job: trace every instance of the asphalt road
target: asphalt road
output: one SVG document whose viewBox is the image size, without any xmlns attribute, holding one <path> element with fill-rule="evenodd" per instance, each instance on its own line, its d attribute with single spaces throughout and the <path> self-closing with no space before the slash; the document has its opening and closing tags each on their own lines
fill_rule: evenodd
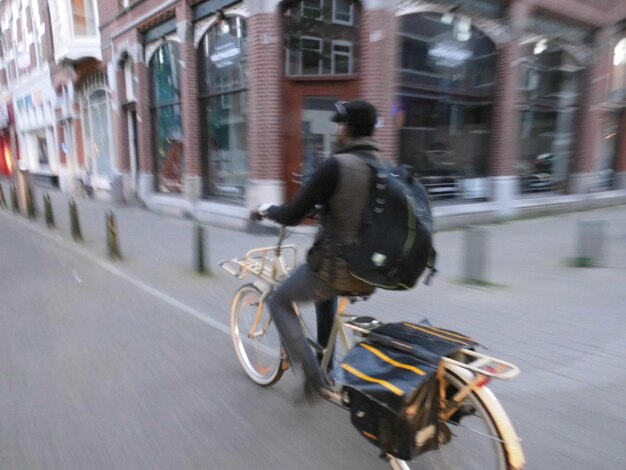
<svg viewBox="0 0 626 470">
<path fill-rule="evenodd" d="M 62 219 L 65 211 L 57 211 L 57 232 L 4 211 L 0 215 L 0 470 L 56 469 L 385 469 L 375 450 L 351 428 L 348 414 L 325 402 L 312 408 L 293 405 L 294 377 L 289 373 L 271 389 L 258 388 L 245 377 L 234 355 L 228 333 L 228 303 L 239 282 L 220 271 L 207 278 L 192 275 L 188 264 L 189 221 L 160 217 L 133 207 L 118 211 L 124 262 L 108 263 L 101 243 L 104 207 L 91 203 L 83 205 L 81 215 L 87 240 L 81 247 L 71 242 Z M 626 288 L 626 212 L 622 206 L 583 215 L 610 219 L 609 260 L 606 267 L 583 270 L 566 266 L 578 214 L 491 226 L 490 285 L 482 288 L 464 286 L 458 282 L 463 237 L 459 231 L 437 234 L 440 274 L 432 287 L 404 293 L 379 292 L 371 301 L 354 307 L 360 312 L 391 320 L 430 318 L 440 327 L 454 328 L 479 339 L 490 348 L 488 352 L 520 365 L 523 374 L 511 383 L 493 385 L 523 440 L 529 470 L 614 470 L 626 467 Z M 272 239 L 212 227 L 210 244 L 212 260 L 227 258 L 256 245 L 271 243 Z M 311 238 L 295 236 L 291 241 L 307 246 Z"/>
<path fill-rule="evenodd" d="M 295 383 L 289 375 L 272 390 L 255 387 L 243 376 L 233 354 L 229 336 L 63 246 L 24 227 L 0 218 L 0 257 L 3 266 L 0 275 L 0 467 L 4 470 L 51 469 L 296 469 L 342 468 L 367 469 L 386 468 L 376 459 L 376 452 L 350 428 L 348 415 L 326 402 L 314 407 L 293 407 L 292 398 Z"/>
</svg>

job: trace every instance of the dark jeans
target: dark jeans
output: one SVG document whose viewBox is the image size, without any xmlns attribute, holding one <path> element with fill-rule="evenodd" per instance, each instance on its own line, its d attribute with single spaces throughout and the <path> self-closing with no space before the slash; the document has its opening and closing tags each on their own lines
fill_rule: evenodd
<svg viewBox="0 0 626 470">
<path fill-rule="evenodd" d="M 317 303 L 318 325 L 322 324 L 322 336 L 317 335 L 321 343 L 323 339 L 327 344 L 333 317 L 329 318 L 329 311 L 334 315 L 334 308 L 331 309 L 338 293 L 325 283 L 313 275 L 308 265 L 304 264 L 295 270 L 292 275 L 270 295 L 267 302 L 271 315 L 291 359 L 296 364 L 301 364 L 308 383 L 315 388 L 319 388 L 323 383 L 323 377 L 314 352 L 307 342 L 301 324 L 292 306 L 292 302 L 301 303 L 313 301 Z M 321 315 L 319 309 L 321 305 L 322 309 Z"/>
</svg>

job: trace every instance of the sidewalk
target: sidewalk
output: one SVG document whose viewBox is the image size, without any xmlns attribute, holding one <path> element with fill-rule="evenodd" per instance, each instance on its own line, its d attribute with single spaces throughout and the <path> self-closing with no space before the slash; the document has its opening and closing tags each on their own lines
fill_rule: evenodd
<svg viewBox="0 0 626 470">
<path fill-rule="evenodd" d="M 486 283 L 481 287 L 461 284 L 464 256 L 464 232 L 457 229 L 436 234 L 439 273 L 431 287 L 421 286 L 413 291 L 402 293 L 380 291 L 369 302 L 356 304 L 353 310 L 389 321 L 429 319 L 438 326 L 455 329 L 476 338 L 489 347 L 489 353 L 514 362 L 522 368 L 522 375 L 510 384 L 494 384 L 493 389 L 504 404 L 524 442 L 530 469 L 621 469 L 626 462 L 626 408 L 623 403 L 626 367 L 626 207 L 622 206 L 488 225 L 489 244 Z M 201 276 L 193 272 L 193 220 L 164 216 L 133 206 L 114 206 L 98 201 L 76 199 L 83 236 L 82 249 L 102 260 L 107 260 L 105 214 L 110 209 L 116 214 L 122 261 L 112 263 L 117 269 L 227 327 L 230 297 L 241 283 L 217 266 L 218 261 L 241 255 L 250 248 L 274 243 L 275 235 L 255 234 L 206 225 L 206 265 L 213 271 Z M 606 265 L 598 268 L 572 268 L 568 263 L 575 253 L 578 220 L 607 219 L 608 234 Z M 9 208 L 2 210 L 1 224 L 11 217 L 72 245 L 67 194 L 49 190 L 57 228 L 49 232 L 43 219 L 42 188 L 37 193 L 38 216 L 35 222 L 11 213 L 8 183 L 1 182 Z M 298 256 L 302 257 L 313 236 L 308 231 L 292 235 L 289 240 L 300 248 Z"/>
</svg>

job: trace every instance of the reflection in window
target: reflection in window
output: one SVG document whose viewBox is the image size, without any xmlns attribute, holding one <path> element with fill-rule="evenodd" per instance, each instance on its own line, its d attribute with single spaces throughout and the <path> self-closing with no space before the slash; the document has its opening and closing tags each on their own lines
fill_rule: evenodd
<svg viewBox="0 0 626 470">
<path fill-rule="evenodd" d="M 180 84 L 179 52 L 177 43 L 166 43 L 158 48 L 150 62 L 150 69 L 152 89 L 152 112 L 154 141 L 156 189 L 161 192 L 181 192 L 184 167 L 183 138 Z"/>
<path fill-rule="evenodd" d="M 112 165 L 113 151 L 111 143 L 111 138 L 110 93 L 104 89 L 97 89 L 86 96 L 83 105 L 83 116 L 82 120 L 83 130 L 84 146 L 87 158 L 88 170 L 96 180 L 106 181 L 110 178 L 112 171 Z"/>
<path fill-rule="evenodd" d="M 283 23 L 285 54 L 285 72 L 287 76 L 343 75 L 357 73 L 357 56 L 359 32 L 357 27 L 358 23 L 358 3 L 354 0 L 326 0 L 302 1 L 285 2 L 283 13 Z M 319 10 L 319 17 L 313 14 Z"/>
<path fill-rule="evenodd" d="M 72 9 L 74 29 L 74 33 L 77 35 L 95 35 L 97 32 L 95 10 L 93 0 L 72 0 Z"/>
<path fill-rule="evenodd" d="M 399 35 L 402 53 L 399 73 L 401 84 L 393 112 L 396 124 L 400 129 L 400 161 L 410 165 L 425 185 L 433 200 L 478 199 L 487 197 L 486 178 L 490 151 L 492 110 L 496 52 L 494 43 L 464 18 L 445 21 L 441 15 L 429 14 L 415 14 L 402 17 Z"/>
<path fill-rule="evenodd" d="M 245 195 L 245 188 L 248 177 L 247 128 L 247 33 L 245 20 L 240 17 L 231 17 L 213 26 L 202 39 L 198 50 L 200 75 L 200 94 L 202 110 L 203 141 L 202 148 L 204 171 L 204 192 L 206 196 L 243 203 Z"/>
<path fill-rule="evenodd" d="M 322 8 L 323 0 L 302 0 L 301 6 L 302 16 L 307 18 L 318 19 L 322 19 Z"/>
<path fill-rule="evenodd" d="M 332 73 L 337 75 L 342 74 L 352 74 L 352 44 L 347 41 L 332 41 Z"/>
<path fill-rule="evenodd" d="M 351 25 L 352 23 L 353 10 L 354 6 L 353 3 L 348 0 L 333 0 L 333 22 L 342 24 Z"/>
<path fill-rule="evenodd" d="M 580 67 L 571 56 L 557 45 L 546 40 L 541 40 L 534 44 L 529 44 L 526 49 L 521 71 L 524 85 L 522 92 L 523 108 L 520 119 L 521 130 L 520 145 L 520 158 L 516 165 L 516 172 L 520 179 L 522 193 L 533 193 L 549 191 L 564 191 L 567 180 L 569 163 L 574 135 L 574 129 L 578 102 L 580 82 Z"/>
</svg>

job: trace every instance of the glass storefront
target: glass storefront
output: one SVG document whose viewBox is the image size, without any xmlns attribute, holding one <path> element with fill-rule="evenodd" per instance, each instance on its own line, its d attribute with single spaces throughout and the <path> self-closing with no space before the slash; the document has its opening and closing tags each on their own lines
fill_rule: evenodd
<svg viewBox="0 0 626 470">
<path fill-rule="evenodd" d="M 356 74 L 358 67 L 358 31 L 360 8 L 358 2 L 351 0 L 302 0 L 285 3 L 283 20 L 285 48 L 285 75 L 290 77 L 307 76 L 349 75 Z"/>
<path fill-rule="evenodd" d="M 401 49 L 400 84 L 393 112 L 396 123 L 400 130 L 400 161 L 411 166 L 428 190 L 432 200 L 482 199 L 487 196 L 487 177 L 491 137 L 491 126 L 496 54 L 495 45 L 486 35 L 472 25 L 469 17 L 426 13 L 402 16 L 398 35 Z"/>
<path fill-rule="evenodd" d="M 152 89 L 152 110 L 155 162 L 156 190 L 160 192 L 181 192 L 184 167 L 183 137 L 180 80 L 179 49 L 177 44 L 169 42 L 159 47 L 150 61 L 150 70 Z"/>
<path fill-rule="evenodd" d="M 230 17 L 215 24 L 203 37 L 198 48 L 200 77 L 200 91 L 203 133 L 202 151 L 204 170 L 204 196 L 239 202 L 244 202 L 246 182 L 248 178 L 247 130 L 248 87 L 247 68 L 247 35 L 245 19 L 239 17 Z"/>
<path fill-rule="evenodd" d="M 573 143 L 575 135 L 576 115 L 578 111 L 581 69 L 573 57 L 556 44 L 550 44 L 545 38 L 527 46 L 521 66 L 522 76 L 522 88 L 520 126 L 519 159 L 516 166 L 517 174 L 520 178 L 521 192 L 527 194 L 550 191 L 565 191 L 567 183 Z"/>
</svg>

